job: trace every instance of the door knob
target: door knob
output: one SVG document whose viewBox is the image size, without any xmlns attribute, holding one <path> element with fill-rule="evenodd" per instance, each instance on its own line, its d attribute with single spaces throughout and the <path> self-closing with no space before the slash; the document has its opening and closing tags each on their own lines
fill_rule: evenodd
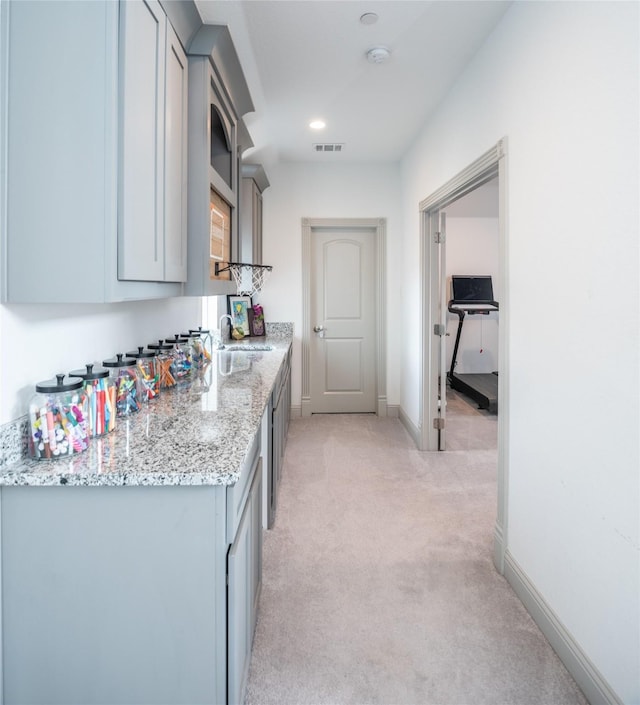
<svg viewBox="0 0 640 705">
<path fill-rule="evenodd" d="M 314 326 L 313 330 L 317 333 L 323 331 L 324 329 L 324 327 L 320 325 L 321 326 Z"/>
</svg>

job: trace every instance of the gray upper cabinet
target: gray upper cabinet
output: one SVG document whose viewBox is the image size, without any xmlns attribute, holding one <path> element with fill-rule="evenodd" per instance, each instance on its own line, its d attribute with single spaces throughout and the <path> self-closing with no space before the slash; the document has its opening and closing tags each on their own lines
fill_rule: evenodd
<svg viewBox="0 0 640 705">
<path fill-rule="evenodd" d="M 189 169 L 188 194 L 188 277 L 184 292 L 190 295 L 212 295 L 236 293 L 236 286 L 227 272 L 216 274 L 216 264 L 224 268 L 229 261 L 235 261 L 238 255 L 239 201 L 239 143 L 243 115 L 255 110 L 228 28 L 222 25 L 203 25 L 195 34 L 188 49 L 189 65 L 189 145 L 188 149 Z"/>
<path fill-rule="evenodd" d="M 158 0 L 123 2 L 120 9 L 121 133 L 121 142 L 118 245 L 118 278 L 124 280 L 161 281 L 184 281 L 186 277 L 186 177 L 187 155 L 186 140 L 188 93 L 187 58 Z"/>
<path fill-rule="evenodd" d="M 167 29 L 166 86 L 165 114 L 165 155 L 164 222 L 165 280 L 185 282 L 187 278 L 187 225 L 188 137 L 188 62 L 187 57 L 173 28 L 168 24 Z"/>
<path fill-rule="evenodd" d="M 187 60 L 157 0 L 72 2 L 35 1 L 2 3 L 2 75 L 4 82 L 0 98 L 7 107 L 6 137 L 2 145 L 2 209 L 4 213 L 2 297 L 6 303 L 90 303 L 181 296 L 185 277 Z"/>
<path fill-rule="evenodd" d="M 261 165 L 245 164 L 241 166 L 241 203 L 239 249 L 239 261 L 251 264 L 263 264 L 262 245 L 262 232 L 263 217 L 262 194 L 266 188 L 270 185 L 263 167 Z"/>
<path fill-rule="evenodd" d="M 120 3 L 119 55 L 119 123 L 120 131 L 119 176 L 118 277 L 119 281 L 185 282 L 187 274 L 187 154 L 188 64 L 186 55 L 171 24 L 157 0 L 137 0 Z"/>
</svg>

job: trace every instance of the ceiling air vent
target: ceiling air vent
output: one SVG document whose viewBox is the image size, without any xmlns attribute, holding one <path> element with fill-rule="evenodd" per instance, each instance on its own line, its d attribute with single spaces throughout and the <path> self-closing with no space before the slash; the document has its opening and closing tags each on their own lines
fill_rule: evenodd
<svg viewBox="0 0 640 705">
<path fill-rule="evenodd" d="M 313 148 L 315 152 L 339 152 L 343 151 L 345 146 L 344 143 L 314 143 Z"/>
</svg>

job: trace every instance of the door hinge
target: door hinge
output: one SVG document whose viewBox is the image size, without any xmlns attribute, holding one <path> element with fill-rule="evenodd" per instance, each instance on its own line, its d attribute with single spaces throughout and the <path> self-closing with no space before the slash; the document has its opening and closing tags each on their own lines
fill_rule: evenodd
<svg viewBox="0 0 640 705">
<path fill-rule="evenodd" d="M 441 323 L 438 323 L 434 324 L 434 335 L 443 336 L 444 336 L 446 332 L 445 325 Z"/>
<path fill-rule="evenodd" d="M 437 244 L 441 244 L 445 243 L 446 239 L 446 237 L 445 233 L 441 232 L 435 232 L 434 235 L 434 243 Z"/>
<path fill-rule="evenodd" d="M 433 419 L 433 428 L 437 430 L 443 430 L 445 427 L 445 419 L 444 419 L 440 417 L 437 417 Z"/>
</svg>

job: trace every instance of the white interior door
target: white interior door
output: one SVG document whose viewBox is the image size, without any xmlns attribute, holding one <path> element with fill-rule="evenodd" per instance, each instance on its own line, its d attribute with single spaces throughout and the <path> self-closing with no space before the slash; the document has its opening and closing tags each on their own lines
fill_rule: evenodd
<svg viewBox="0 0 640 705">
<path fill-rule="evenodd" d="M 311 371 L 310 390 L 311 413 L 368 413 L 376 411 L 375 283 L 375 231 L 370 228 L 314 228 L 311 232 L 311 315 L 310 358 Z"/>
<path fill-rule="evenodd" d="M 437 386 L 438 394 L 437 406 L 438 410 L 437 422 L 438 428 L 438 450 L 446 450 L 446 416 L 447 394 L 447 351 L 446 340 L 448 297 L 448 286 L 446 264 L 446 212 L 440 212 L 439 234 L 435 243 L 437 258 L 439 291 L 438 304 L 438 324 L 439 343 L 437 347 L 438 351 L 438 382 Z"/>
<path fill-rule="evenodd" d="M 425 300 L 427 314 L 425 318 L 426 333 L 425 340 L 426 357 L 428 361 L 427 370 L 428 376 L 424 387 L 423 450 L 445 450 L 446 432 L 447 374 L 447 355 L 446 336 L 448 300 L 448 285 L 446 273 L 446 214 L 436 208 L 424 214 L 424 230 L 428 243 L 428 281 L 423 293 Z"/>
</svg>

